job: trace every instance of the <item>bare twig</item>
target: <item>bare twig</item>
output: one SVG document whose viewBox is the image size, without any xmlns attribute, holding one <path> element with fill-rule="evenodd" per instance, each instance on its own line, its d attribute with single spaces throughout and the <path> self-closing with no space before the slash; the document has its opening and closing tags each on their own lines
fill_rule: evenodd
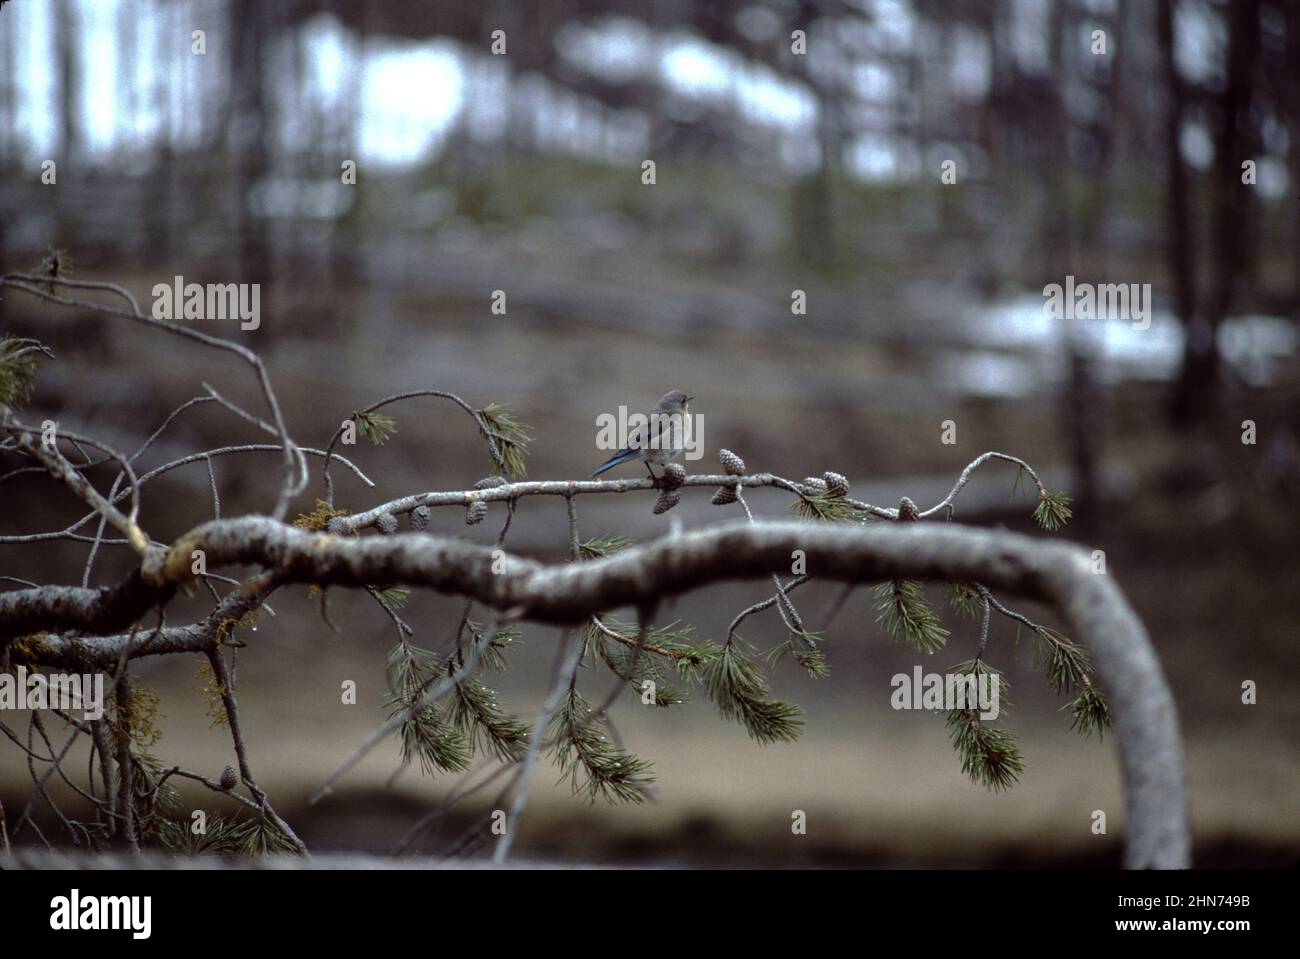
<svg viewBox="0 0 1300 959">
<path fill-rule="evenodd" d="M 12 273 L 0 277 L 0 288 L 9 286 L 45 300 L 133 320 L 210 347 L 232 353 L 253 367 L 259 386 L 270 409 L 283 452 L 283 479 L 279 497 L 271 515 L 278 519 L 285 516 L 294 486 L 295 455 L 279 405 L 262 361 L 253 351 L 234 343 L 167 320 L 158 319 L 141 312 L 134 296 L 124 288 L 113 283 L 55 278 L 39 274 Z M 128 311 L 101 303 L 61 296 L 44 288 L 57 286 L 107 291 L 122 297 L 131 306 Z"/>
<path fill-rule="evenodd" d="M 551 718 L 568 688 L 581 654 L 582 644 L 573 629 L 564 629 L 558 646 L 554 670 L 547 698 L 535 718 L 530 735 L 529 744 L 514 784 L 514 794 L 504 833 L 498 841 L 493 857 L 495 863 L 500 864 L 506 860 L 528 799 L 532 771 L 540 754 Z"/>
</svg>

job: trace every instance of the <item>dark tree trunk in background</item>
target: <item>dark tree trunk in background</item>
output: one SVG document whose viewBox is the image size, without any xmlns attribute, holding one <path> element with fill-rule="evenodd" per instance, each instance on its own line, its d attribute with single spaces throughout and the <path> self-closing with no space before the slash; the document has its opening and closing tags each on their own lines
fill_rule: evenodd
<svg viewBox="0 0 1300 959">
<path fill-rule="evenodd" d="M 181 271 L 173 268 L 178 253 L 176 237 L 183 234 L 178 230 L 175 206 L 177 167 L 171 120 L 174 100 L 179 95 L 172 78 L 181 56 L 189 55 L 187 42 L 179 53 L 173 44 L 162 45 L 155 55 L 156 75 L 152 89 L 149 93 L 153 107 L 162 118 L 161 128 L 156 140 L 148 182 L 144 188 L 149 193 L 145 208 L 146 228 L 141 250 L 141 258 L 146 269 L 161 271 L 162 275 L 169 276 Z M 161 28 L 169 34 L 179 30 L 188 38 L 188 32 L 172 7 L 160 10 Z"/>
<path fill-rule="evenodd" d="M 79 37 L 77 27 L 78 15 L 71 0 L 60 0 L 55 9 L 57 21 L 56 35 L 59 101 L 60 148 L 62 152 L 62 159 L 70 160 L 79 145 L 79 114 L 77 98 L 80 91 L 79 65 L 76 50 Z"/>
<path fill-rule="evenodd" d="M 1257 158 L 1246 154 L 1254 138 L 1249 132 L 1252 124 L 1249 114 L 1259 37 L 1259 0 L 1233 0 L 1224 11 L 1227 22 L 1228 48 L 1227 81 L 1219 103 L 1219 130 L 1216 138 L 1212 196 L 1212 232 L 1216 270 L 1204 314 L 1188 327 L 1181 371 L 1173 406 L 1177 420 L 1185 425 L 1202 419 L 1215 408 L 1220 388 L 1220 355 L 1217 344 L 1217 331 L 1233 305 L 1240 275 L 1249 263 L 1251 192 L 1255 187 L 1242 184 L 1242 160 Z"/>
<path fill-rule="evenodd" d="M 0 196 L 5 191 L 5 184 L 9 183 L 23 160 L 17 138 L 14 134 L 17 104 L 16 78 L 12 70 L 0 71 L 0 129 L 6 132 L 0 139 Z M 0 62 L 11 65 L 14 61 L 15 47 L 12 25 L 12 10 L 6 11 L 0 8 Z M 0 274 L 14 270 L 17 264 L 9 264 L 6 249 L 6 216 L 0 216 Z M 0 329 L 4 329 L 5 298 L 0 296 Z"/>
<path fill-rule="evenodd" d="M 268 122 L 265 85 L 266 48 L 269 38 L 268 22 L 272 8 L 259 0 L 234 0 L 231 4 L 231 96 L 230 139 L 235 165 L 235 232 L 238 249 L 240 282 L 266 284 L 270 277 L 269 244 L 251 205 L 254 187 L 269 173 L 269 138 L 272 126 Z M 268 311 L 267 290 L 262 289 L 262 310 Z"/>
<path fill-rule="evenodd" d="M 1190 218 L 1190 195 L 1188 175 L 1181 153 L 1180 139 L 1186 103 L 1186 91 L 1176 64 L 1173 29 L 1173 0 L 1159 0 L 1157 23 L 1167 101 L 1165 123 L 1166 177 L 1166 251 L 1169 273 L 1175 289 L 1176 308 L 1190 346 L 1199 324 L 1195 275 L 1195 247 Z M 1176 420 L 1185 421 L 1190 415 L 1185 380 L 1175 393 L 1173 412 Z"/>
<path fill-rule="evenodd" d="M 1071 119 L 1068 112 L 1067 95 L 1074 72 L 1074 50 L 1065 41 L 1075 22 L 1070 10 L 1068 0 L 1050 0 L 1052 7 L 1049 22 L 1050 60 L 1054 65 L 1046 108 L 1050 130 L 1050 163 L 1043 164 L 1043 187 L 1047 201 L 1044 205 L 1045 220 L 1042 225 L 1045 255 L 1050 275 L 1058 282 L 1077 264 L 1076 227 L 1072 193 L 1073 169 L 1070 151 Z"/>
<path fill-rule="evenodd" d="M 80 180 L 75 163 L 81 152 L 80 134 L 81 126 L 79 95 L 81 91 L 80 65 L 77 51 L 79 14 L 71 0 L 60 0 L 54 8 L 55 20 L 55 37 L 58 79 L 59 142 L 58 151 L 53 158 L 57 165 L 57 184 L 54 188 L 54 200 L 57 213 L 52 243 L 58 248 L 69 248 L 74 245 L 76 234 L 75 199 L 72 194 L 74 181 Z"/>
<path fill-rule="evenodd" d="M 1050 47 L 1054 81 L 1047 104 L 1050 130 L 1050 162 L 1043 163 L 1045 204 L 1042 228 L 1044 254 L 1052 282 L 1063 283 L 1066 274 L 1081 272 L 1079 225 L 1071 189 L 1073 164 L 1070 146 L 1072 123 L 1068 107 L 1068 91 L 1080 73 L 1075 62 L 1077 53 L 1074 42 L 1078 22 L 1068 0 L 1055 0 L 1050 18 Z M 1059 407 L 1071 461 L 1076 502 L 1075 527 L 1084 538 L 1095 538 L 1101 491 L 1098 473 L 1101 416 L 1096 408 L 1100 400 L 1092 372 L 1091 348 L 1076 321 L 1060 320 L 1068 358 L 1068 373 Z"/>
<path fill-rule="evenodd" d="M 352 93 L 343 97 L 338 109 L 325 122 L 329 133 L 328 146 L 322 146 L 321 161 L 326 176 L 331 176 L 341 184 L 343 160 L 353 160 L 359 163 L 361 92 L 371 7 L 366 3 L 360 11 L 359 35 L 345 34 L 348 45 L 345 54 L 347 76 L 343 86 Z M 358 169 L 356 184 L 339 188 L 349 191 L 352 201 L 347 213 L 330 223 L 327 245 L 328 269 L 328 283 L 336 288 L 351 284 L 362 273 L 359 261 L 367 248 L 363 235 L 365 223 L 363 201 L 368 187 L 366 172 Z M 338 16 L 348 0 L 331 0 L 330 10 Z"/>
<path fill-rule="evenodd" d="M 1292 245 L 1293 267 L 1291 305 L 1295 319 L 1300 320 L 1300 3 L 1284 0 L 1280 5 L 1284 12 L 1286 33 L 1285 74 L 1281 79 L 1282 91 L 1281 99 L 1285 107 L 1288 135 L 1291 187 L 1297 194 L 1297 202 L 1292 204 L 1293 227 Z"/>
<path fill-rule="evenodd" d="M 142 19 L 138 0 L 123 0 L 118 9 L 118 15 L 114 27 L 116 34 L 118 64 L 133 64 L 137 62 L 139 45 L 136 32 Z M 155 231 L 136 229 L 123 233 L 121 240 L 122 253 L 138 264 L 147 250 L 158 245 Z M 125 118 L 139 117 L 142 107 L 141 85 L 133 82 L 121 84 L 121 99 L 125 112 Z M 129 150 L 134 146 L 135 132 L 133 128 L 130 133 L 124 135 L 122 146 Z M 149 203 L 151 213 L 154 204 Z"/>
<path fill-rule="evenodd" d="M 815 50 L 814 42 L 832 42 L 830 37 L 813 39 L 811 27 L 818 17 L 818 4 L 812 0 L 801 0 L 797 22 L 807 35 L 808 51 L 802 56 L 791 55 L 798 76 L 806 83 L 816 99 L 818 114 L 818 139 L 820 157 L 818 168 L 803 179 L 793 194 L 795 204 L 794 217 L 797 253 L 803 263 L 826 272 L 833 268 L 836 257 L 834 210 L 834 178 L 843 145 L 842 119 L 836 109 L 836 92 L 823 78 L 831 65 L 828 58 L 840 56 L 837 50 Z M 811 67 L 813 57 L 820 57 L 821 78 Z M 790 44 L 789 32 L 782 35 L 782 42 Z"/>
</svg>

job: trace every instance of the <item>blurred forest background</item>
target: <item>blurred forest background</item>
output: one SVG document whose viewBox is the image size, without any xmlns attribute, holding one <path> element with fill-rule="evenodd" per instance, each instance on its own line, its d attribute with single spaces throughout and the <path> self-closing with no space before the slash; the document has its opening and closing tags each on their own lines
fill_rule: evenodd
<svg viewBox="0 0 1300 959">
<path fill-rule="evenodd" d="M 990 448 L 1020 456 L 1076 499 L 1076 521 L 1062 533 L 1098 549 L 1148 625 L 1172 684 L 1187 738 L 1198 864 L 1246 866 L 1294 862 L 1300 849 L 1299 756 L 1300 494 L 1300 4 L 1286 0 L 549 0 L 545 3 L 285 0 L 14 0 L 0 7 L 0 272 L 51 268 L 126 285 L 147 305 L 156 282 L 262 283 L 261 329 L 197 321 L 261 353 L 298 442 L 322 447 L 344 416 L 384 395 L 427 386 L 509 406 L 534 429 L 530 478 L 581 479 L 605 456 L 593 446 L 595 415 L 685 388 L 706 420 L 706 470 L 725 446 L 759 469 L 797 478 L 836 469 L 871 503 L 936 502 L 972 457 Z M 786 662 L 774 687 L 809 713 L 800 744 L 760 748 L 703 702 L 651 716 L 627 695 L 614 712 L 630 748 L 657 766 L 659 800 L 643 807 L 589 806 L 543 769 L 517 847 L 522 855 L 605 862 L 914 865 L 1115 865 L 1124 821 L 1113 744 L 1076 737 L 1007 623 L 995 623 L 989 661 L 1007 671 L 1028 771 L 1007 795 L 989 794 L 963 777 L 939 716 L 889 710 L 890 676 L 911 671 L 916 656 L 886 640 L 863 589 L 830 630 L 831 678 L 814 682 Z M 240 699 L 254 770 L 309 847 L 386 851 L 453 783 L 408 772 L 389 783 L 397 748 L 382 749 L 320 807 L 303 806 L 308 791 L 383 717 L 384 657 L 393 627 L 364 594 L 334 596 L 338 635 L 322 625 L 305 590 L 283 590 L 240 656 Z M 51 345 L 29 409 L 131 451 L 204 382 L 256 409 L 254 383 L 237 363 L 137 327 L 7 294 L 0 302 L 0 329 Z M 395 408 L 398 435 L 381 449 L 349 449 L 380 485 L 371 491 L 344 474 L 339 502 L 358 510 L 415 490 L 465 488 L 488 470 L 481 443 L 459 410 L 432 402 Z M 215 774 L 229 758 L 226 733 L 210 729 L 192 663 L 141 661 L 140 674 L 162 694 L 160 757 Z M 1070 275 L 1080 282 L 1152 284 L 1153 322 L 1045 320 L 1042 289 Z M 619 532 L 638 539 L 736 516 L 691 494 L 669 516 L 651 516 L 649 498 L 593 497 L 579 502 L 583 537 Z M 142 516 L 155 538 L 170 538 L 211 515 L 207 472 L 198 464 L 148 486 Z M 20 476 L 0 495 L 0 535 L 58 528 L 80 511 L 44 478 Z M 1029 531 L 1031 506 L 993 466 L 959 499 L 956 519 Z M 158 461 L 262 435 L 211 404 L 186 416 L 149 455 Z M 269 507 L 279 461 L 256 454 L 217 462 L 224 515 Z M 0 545 L 0 573 L 53 582 L 79 582 L 86 544 Z M 502 693 L 525 720 L 540 702 L 556 635 L 530 628 Z M 563 502 L 523 502 L 511 548 L 556 561 L 566 555 Z M 736 612 L 767 594 L 756 582 L 683 598 L 672 612 L 716 640 Z M 453 634 L 460 604 L 417 592 L 405 616 L 430 649 Z M 31 790 L 20 749 L 0 748 L 0 801 L 20 810 Z M 481 793 L 420 847 L 434 852 L 488 812 Z M 948 615 L 955 634 L 928 670 L 970 658 L 976 630 Z M 436 530 L 489 543 L 503 519 L 467 530 L 457 510 L 435 515 Z M 771 612 L 742 631 L 762 649 L 783 638 Z M 116 582 L 131 562 L 123 550 L 99 561 L 92 583 Z M 798 595 L 813 626 L 836 592 L 812 586 Z M 789 515 L 783 494 L 751 497 L 760 515 Z M 359 681 L 361 706 L 337 704 L 343 678 Z M 789 835 L 794 808 L 809 812 L 809 836 Z M 1090 835 L 1090 813 L 1109 813 L 1109 836 Z M 1259 682 L 1259 705 L 1241 705 L 1242 681 Z M 507 315 L 490 313 L 492 290 L 507 291 Z M 794 289 L 807 291 L 808 315 L 791 315 Z M 807 55 L 791 53 L 791 30 L 806 30 Z M 40 182 L 45 159 L 57 161 L 57 185 Z M 957 423 L 957 444 L 940 443 L 942 421 Z M 492 31 L 505 30 L 506 55 L 491 55 Z M 343 161 L 357 161 L 356 185 L 340 182 Z M 641 183 L 644 159 L 656 161 L 656 184 Z M 1242 444 L 1243 420 L 1257 424 L 1257 443 Z"/>
</svg>

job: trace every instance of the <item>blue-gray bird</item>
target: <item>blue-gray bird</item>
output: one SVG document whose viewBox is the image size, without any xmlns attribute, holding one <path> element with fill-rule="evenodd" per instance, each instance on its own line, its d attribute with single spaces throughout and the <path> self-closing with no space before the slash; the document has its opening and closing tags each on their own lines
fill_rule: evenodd
<svg viewBox="0 0 1300 959">
<path fill-rule="evenodd" d="M 647 421 L 644 428 L 630 429 L 627 446 L 616 453 L 600 466 L 592 475 L 597 476 L 624 462 L 639 459 L 644 462 L 653 479 L 659 480 L 650 464 L 665 466 L 680 455 L 690 439 L 689 403 L 694 397 L 680 390 L 674 390 L 665 394 L 654 408 L 646 414 Z"/>
</svg>

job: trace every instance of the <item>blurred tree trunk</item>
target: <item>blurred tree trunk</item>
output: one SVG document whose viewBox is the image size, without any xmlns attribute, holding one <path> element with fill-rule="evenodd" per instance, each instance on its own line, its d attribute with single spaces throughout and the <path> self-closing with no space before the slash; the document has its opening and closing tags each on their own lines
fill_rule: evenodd
<svg viewBox="0 0 1300 959">
<path fill-rule="evenodd" d="M 1181 155 L 1181 135 L 1186 104 L 1186 91 L 1177 67 L 1173 26 L 1173 0 L 1159 0 L 1157 24 L 1167 100 L 1165 141 L 1166 157 L 1166 252 L 1170 276 L 1174 284 L 1178 315 L 1184 327 L 1187 345 L 1191 345 L 1199 324 L 1195 275 L 1195 247 L 1190 218 L 1190 189 L 1186 168 Z M 1176 419 L 1185 419 L 1188 413 L 1185 381 L 1175 393 L 1173 411 Z M 1183 372 L 1187 372 L 1187 353 L 1185 349 Z"/>
<path fill-rule="evenodd" d="M 0 129 L 6 133 L 0 140 L 0 183 L 10 183 L 16 169 L 22 161 L 22 151 L 19 146 L 16 133 L 17 101 L 17 83 L 15 70 L 0 71 Z M 14 63 L 15 47 L 13 26 L 14 14 L 12 7 L 9 11 L 0 10 L 0 62 L 9 65 Z M 15 270 L 18 265 L 9 263 L 6 247 L 6 216 L 0 216 L 0 274 Z M 0 297 L 0 330 L 4 329 L 5 297 Z"/>
<path fill-rule="evenodd" d="M 363 4 L 358 14 L 360 18 L 356 34 L 349 31 L 343 34 L 345 45 L 344 60 L 346 73 L 342 85 L 344 90 L 353 92 L 341 96 L 329 121 L 332 147 L 323 148 L 322 163 L 329 175 L 340 179 L 342 175 L 341 162 L 346 159 L 359 162 L 361 95 L 365 77 L 366 39 L 370 34 L 371 5 Z M 361 272 L 359 260 L 365 256 L 367 245 L 363 240 L 365 226 L 364 201 L 368 187 L 367 175 L 359 169 L 355 184 L 346 187 L 352 198 L 351 206 L 344 214 L 331 221 L 327 246 L 329 284 L 336 287 L 350 286 Z M 340 8 L 345 5 L 345 0 L 331 0 L 330 9 L 342 21 Z"/>
<path fill-rule="evenodd" d="M 1072 122 L 1068 106 L 1069 85 L 1079 76 L 1074 40 L 1078 20 L 1068 0 L 1054 0 L 1050 17 L 1050 58 L 1055 67 L 1045 109 L 1049 115 L 1050 162 L 1042 164 L 1045 195 L 1050 199 L 1043 205 L 1045 220 L 1041 226 L 1048 271 L 1054 282 L 1062 282 L 1067 274 L 1080 272 L 1079 224 L 1074 205 L 1071 148 Z M 1096 407 L 1100 400 L 1096 389 L 1089 344 L 1077 321 L 1062 319 L 1060 333 L 1065 341 L 1069 367 L 1059 408 L 1069 446 L 1075 492 L 1075 526 L 1084 538 L 1095 538 L 1100 492 L 1098 469 L 1101 418 Z"/>
<path fill-rule="evenodd" d="M 162 44 L 155 56 L 153 87 L 149 94 L 154 109 L 160 118 L 159 128 L 154 136 L 152 164 L 148 180 L 148 199 L 145 205 L 146 239 L 142 249 L 142 259 L 146 268 L 169 266 L 176 253 L 176 237 L 183 234 L 177 227 L 175 205 L 177 169 L 172 121 L 174 102 L 179 84 L 176 79 L 180 57 L 189 55 L 188 44 L 178 53 L 173 44 Z M 160 30 L 168 34 L 183 26 L 176 20 L 174 8 L 163 8 L 158 12 Z"/>
<path fill-rule="evenodd" d="M 265 48 L 269 39 L 269 5 L 255 0 L 232 0 L 230 8 L 232 103 L 230 131 L 236 171 L 234 179 L 235 199 L 235 232 L 241 282 L 265 284 L 270 278 L 268 245 L 253 210 L 252 197 L 255 186 L 266 177 L 270 166 L 267 140 L 270 134 L 265 96 Z M 267 289 L 262 289 L 262 309 L 267 310 Z"/>
<path fill-rule="evenodd" d="M 79 16 L 74 10 L 72 0 L 59 0 L 54 12 L 57 18 L 56 39 L 56 50 L 58 75 L 60 146 L 63 159 L 71 159 L 79 147 L 79 116 L 77 97 L 80 85 L 79 66 L 76 50 L 78 36 L 77 23 Z"/>
<path fill-rule="evenodd" d="M 67 178 L 74 173 L 76 159 L 81 152 L 80 135 L 81 128 L 78 96 L 81 85 L 80 67 L 77 50 L 79 16 L 71 0 L 59 0 L 54 10 L 56 20 L 55 29 L 56 63 L 58 75 L 58 125 L 60 134 L 58 152 L 54 158 L 57 164 L 58 185 L 55 191 L 56 222 L 53 242 L 56 247 L 72 247 L 75 237 L 75 201 L 72 185 Z"/>
<path fill-rule="evenodd" d="M 815 0 L 800 0 L 797 22 L 808 36 L 809 49 L 804 55 L 792 56 L 799 76 L 812 92 L 818 109 L 818 141 L 820 156 L 817 170 L 802 179 L 793 192 L 796 245 L 801 262 L 820 270 L 832 270 L 836 259 L 835 226 L 833 215 L 834 201 L 834 177 L 843 147 L 844 132 L 834 85 L 824 78 L 833 69 L 838 76 L 839 52 L 833 45 L 826 50 L 814 50 L 811 27 L 820 14 Z M 818 58 L 821 77 L 810 68 L 813 57 Z M 819 36 L 817 41 L 831 43 L 831 36 Z"/>
<path fill-rule="evenodd" d="M 1286 111 L 1290 168 L 1290 182 L 1293 189 L 1300 190 L 1300 4 L 1291 0 L 1286 0 L 1281 5 L 1285 13 L 1286 34 L 1285 73 L 1280 79 Z M 1296 318 L 1300 320 L 1300 202 L 1292 204 L 1293 218 L 1293 235 L 1292 239 L 1293 273 L 1292 308 L 1296 313 Z"/>
<path fill-rule="evenodd" d="M 142 17 L 136 0 L 122 0 L 114 26 L 116 37 L 118 63 L 123 71 L 133 71 L 136 63 L 138 45 L 136 31 Z M 141 99 L 140 84 L 133 82 L 123 82 L 119 87 L 117 100 L 124 112 L 115 138 L 114 149 L 130 155 L 134 153 L 136 145 L 135 121 L 141 114 Z M 122 235 L 121 251 L 137 263 L 142 251 L 149 245 L 144 234 L 138 229 Z"/>
<path fill-rule="evenodd" d="M 1234 0 L 1223 10 L 1227 21 L 1228 55 L 1226 84 L 1219 100 L 1219 128 L 1215 146 L 1212 228 L 1215 271 L 1205 313 L 1187 328 L 1181 372 L 1174 397 L 1175 421 L 1185 425 L 1202 419 L 1216 407 L 1220 386 L 1220 355 L 1217 344 L 1217 330 L 1234 304 L 1240 273 L 1249 265 L 1250 187 L 1241 182 L 1243 147 L 1251 141 L 1249 109 L 1252 97 L 1254 70 L 1258 53 L 1260 0 Z"/>
</svg>

